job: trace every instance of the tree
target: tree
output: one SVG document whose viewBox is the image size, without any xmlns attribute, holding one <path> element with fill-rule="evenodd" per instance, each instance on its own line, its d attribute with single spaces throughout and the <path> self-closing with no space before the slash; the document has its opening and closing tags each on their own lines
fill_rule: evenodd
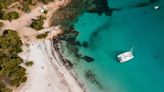
<svg viewBox="0 0 164 92">
<path fill-rule="evenodd" d="M 14 11 L 7 13 L 5 11 L 1 10 L 0 13 L 0 19 L 5 20 L 14 20 L 19 18 L 19 13 L 15 11 Z"/>
<path fill-rule="evenodd" d="M 0 37 L 0 44 L 1 42 L 0 47 L 0 92 L 11 92 L 13 91 L 6 86 L 6 85 L 18 87 L 21 83 L 24 83 L 27 79 L 26 73 L 26 69 L 20 65 L 24 61 L 17 55 L 23 50 L 21 49 L 22 43 L 18 34 L 16 31 L 9 29 L 7 31 L 6 29 Z"/>
<path fill-rule="evenodd" d="M 44 19 L 46 19 L 42 16 L 38 16 L 38 18 L 37 19 L 33 19 L 33 21 L 31 25 L 31 27 L 37 30 L 40 30 L 44 28 L 43 26 L 44 22 Z"/>
<path fill-rule="evenodd" d="M 12 90 L 6 87 L 6 85 L 2 82 L 0 80 L 0 92 L 12 92 Z"/>
<path fill-rule="evenodd" d="M 8 13 L 9 19 L 10 20 L 14 20 L 19 18 L 19 13 L 15 12 L 17 11 L 13 11 Z"/>
<path fill-rule="evenodd" d="M 31 10 L 31 8 L 30 8 L 28 3 L 27 2 L 23 2 L 22 5 L 22 10 L 25 12 L 29 13 Z"/>
<path fill-rule="evenodd" d="M 32 4 L 33 2 L 33 0 L 25 0 L 23 1 L 29 4 Z"/>
<path fill-rule="evenodd" d="M 37 0 L 45 4 L 49 4 L 47 3 L 52 2 L 55 0 Z"/>
</svg>

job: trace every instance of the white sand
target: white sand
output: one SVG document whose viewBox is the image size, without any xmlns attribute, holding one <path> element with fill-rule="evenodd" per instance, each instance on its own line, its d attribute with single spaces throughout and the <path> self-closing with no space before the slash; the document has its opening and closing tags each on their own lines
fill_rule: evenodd
<svg viewBox="0 0 164 92">
<path fill-rule="evenodd" d="M 49 40 L 44 40 L 46 41 L 39 42 L 32 45 L 30 45 L 29 49 L 28 49 L 22 53 L 21 54 L 20 56 L 25 60 L 27 61 L 31 60 L 35 63 L 34 64 L 31 68 L 28 69 L 28 79 L 26 83 L 19 88 L 13 91 L 16 92 L 84 92 L 84 88 L 81 88 L 78 84 L 76 80 L 74 78 L 69 72 L 62 64 L 57 52 L 55 51 L 51 41 Z"/>
</svg>

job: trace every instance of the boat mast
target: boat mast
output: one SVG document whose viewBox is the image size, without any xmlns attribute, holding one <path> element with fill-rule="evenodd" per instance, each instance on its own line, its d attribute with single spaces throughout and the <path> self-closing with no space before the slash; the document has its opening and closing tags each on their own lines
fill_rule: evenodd
<svg viewBox="0 0 164 92">
<path fill-rule="evenodd" d="M 131 53 L 133 53 L 133 45 L 130 50 Z"/>
</svg>

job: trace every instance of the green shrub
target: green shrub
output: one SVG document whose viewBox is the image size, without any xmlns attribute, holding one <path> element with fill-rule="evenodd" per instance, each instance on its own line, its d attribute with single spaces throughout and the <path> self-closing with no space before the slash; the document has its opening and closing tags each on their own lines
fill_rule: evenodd
<svg viewBox="0 0 164 92">
<path fill-rule="evenodd" d="M 0 49 L 6 49 L 6 52 L 7 50 L 9 54 L 12 53 L 19 53 L 23 50 L 21 49 L 22 43 L 19 36 L 17 32 L 9 29 L 4 31 L 2 36 L 0 36 L 0 41 L 1 45 L 0 43 Z"/>
<path fill-rule="evenodd" d="M 33 0 L 26 0 L 22 1 L 25 2 L 29 4 L 32 4 L 33 2 Z"/>
<path fill-rule="evenodd" d="M 20 14 L 14 11 L 8 13 L 9 19 L 9 20 L 13 20 L 18 19 L 20 15 L 18 15 Z"/>
<path fill-rule="evenodd" d="M 14 20 L 19 18 L 19 13 L 18 13 L 15 11 L 14 11 L 7 13 L 6 12 L 1 10 L 0 13 L 0 19 L 5 20 Z"/>
<path fill-rule="evenodd" d="M 20 0 L 0 0 L 0 10 L 4 9 L 8 9 L 6 8 L 13 3 L 17 2 L 18 1 Z"/>
<path fill-rule="evenodd" d="M 4 11 L 2 10 L 0 10 L 0 19 L 4 20 L 8 20 L 9 18 L 8 14 Z"/>
<path fill-rule="evenodd" d="M 47 37 L 48 36 L 48 32 L 46 32 L 42 34 L 36 36 L 36 38 L 41 39 L 43 39 Z"/>
<path fill-rule="evenodd" d="M 39 0 L 45 4 L 47 4 L 52 1 L 54 0 Z"/>
<path fill-rule="evenodd" d="M 33 61 L 29 61 L 24 64 L 28 67 L 33 65 Z"/>
<path fill-rule="evenodd" d="M 37 30 L 40 30 L 44 28 L 43 26 L 44 22 L 44 20 L 45 18 L 41 16 L 40 16 L 36 19 L 34 19 L 31 25 L 31 27 Z"/>
<path fill-rule="evenodd" d="M 18 34 L 16 31 L 9 29 L 7 31 L 6 29 L 0 37 L 0 44 L 1 42 L 0 47 L 0 92 L 11 92 L 13 91 L 6 86 L 7 85 L 17 87 L 22 83 L 23 83 L 27 80 L 26 73 L 26 69 L 20 65 L 24 61 L 17 55 L 23 50 L 21 49 L 22 43 Z"/>
<path fill-rule="evenodd" d="M 2 23 L 4 22 L 0 22 L 0 28 L 3 27 L 4 24 Z"/>
<path fill-rule="evenodd" d="M 6 86 L 1 80 L 0 83 L 0 92 L 12 92 L 12 90 L 6 87 Z"/>
<path fill-rule="evenodd" d="M 0 9 L 6 9 L 7 7 L 7 5 L 5 3 L 1 2 L 0 3 Z"/>
<path fill-rule="evenodd" d="M 48 12 L 48 10 L 44 10 L 44 14 L 47 14 Z"/>
<path fill-rule="evenodd" d="M 27 2 L 23 2 L 22 5 L 22 10 L 27 13 L 31 12 L 31 8 L 30 8 L 28 3 Z"/>
</svg>

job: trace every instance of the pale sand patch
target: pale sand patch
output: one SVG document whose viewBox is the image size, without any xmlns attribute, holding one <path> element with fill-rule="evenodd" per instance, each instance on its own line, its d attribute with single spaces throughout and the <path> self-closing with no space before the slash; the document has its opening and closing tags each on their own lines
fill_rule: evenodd
<svg viewBox="0 0 164 92">
<path fill-rule="evenodd" d="M 19 55 L 25 60 L 28 61 L 33 61 L 34 63 L 34 65 L 30 68 L 28 70 L 28 79 L 26 83 L 14 91 L 15 92 L 84 92 L 84 88 L 81 88 L 80 86 L 74 78 L 61 62 L 61 59 L 59 58 L 59 54 L 55 51 L 52 43 L 50 40 L 44 40 L 46 41 L 42 41 L 29 46 L 29 49 L 24 50 L 24 52 Z"/>
</svg>

